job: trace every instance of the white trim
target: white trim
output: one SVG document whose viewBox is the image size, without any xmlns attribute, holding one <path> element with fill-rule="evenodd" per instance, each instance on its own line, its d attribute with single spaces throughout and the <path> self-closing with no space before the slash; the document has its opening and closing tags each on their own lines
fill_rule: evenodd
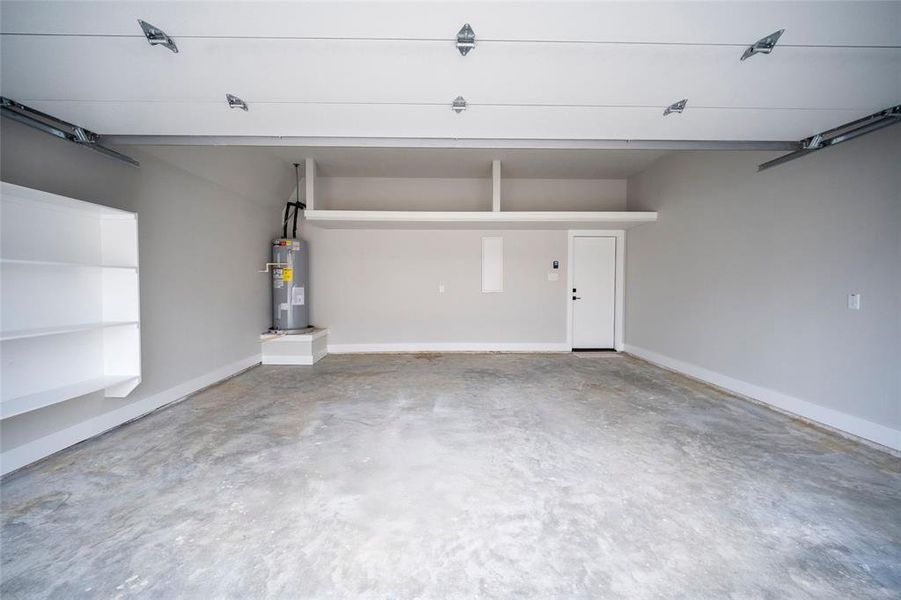
<svg viewBox="0 0 901 600">
<path fill-rule="evenodd" d="M 737 379 L 639 347 L 627 344 L 624 348 L 626 352 L 661 367 L 680 373 L 769 406 L 778 410 L 821 425 L 840 434 L 848 435 L 883 446 L 896 451 L 901 451 L 901 430 L 894 429 L 833 409 L 770 389 Z"/>
<path fill-rule="evenodd" d="M 625 230 L 568 230 L 566 305 L 566 343 L 568 350 L 572 352 L 572 331 L 573 323 L 571 291 L 573 286 L 573 271 L 574 237 L 616 237 L 616 258 L 614 322 L 614 350 L 623 351 L 624 347 L 624 327 L 625 287 L 624 283 L 625 265 Z"/>
<path fill-rule="evenodd" d="M 260 363 L 260 354 L 255 354 L 148 397 L 125 404 L 121 407 L 4 452 L 0 456 L 0 471 L 5 474 L 20 468 L 80 442 L 105 432 L 127 422 L 143 416 L 159 408 L 176 401 Z"/>
<path fill-rule="evenodd" d="M 375 343 L 353 344 L 328 344 L 328 354 L 373 353 L 437 352 L 521 352 L 532 353 L 555 352 L 569 352 L 570 348 L 564 343 L 439 343 Z"/>
</svg>

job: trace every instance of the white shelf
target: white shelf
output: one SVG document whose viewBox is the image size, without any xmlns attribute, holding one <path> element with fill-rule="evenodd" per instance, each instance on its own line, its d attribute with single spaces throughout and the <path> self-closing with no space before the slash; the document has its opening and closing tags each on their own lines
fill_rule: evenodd
<svg viewBox="0 0 901 600">
<path fill-rule="evenodd" d="M 55 388 L 13 398 L 5 399 L 0 404 L 0 419 L 4 419 L 62 402 L 69 399 L 105 389 L 128 382 L 137 383 L 140 379 L 132 375 L 124 375 L 120 376 L 105 376 L 85 380 Z"/>
<path fill-rule="evenodd" d="M 5 202 L 33 206 L 40 205 L 45 208 L 57 211 L 61 213 L 84 215 L 99 219 L 117 219 L 131 221 L 136 220 L 136 213 L 79 200 L 43 191 L 3 182 L 2 187 L 2 195 Z"/>
<path fill-rule="evenodd" d="M 5 341 L 41 337 L 96 330 L 114 327 L 118 327 L 132 325 L 137 325 L 139 321 L 112 321 L 108 322 L 87 323 L 75 325 L 39 328 L 16 330 L 5 332 L 0 332 L 0 341 Z"/>
<path fill-rule="evenodd" d="M 93 392 L 102 392 L 106 398 L 125 398 L 141 381 L 139 268 L 137 214 L 1 182 L 0 189 L 0 337 L 2 394 L 0 398 L 0 418 L 5 419 Z"/>
<path fill-rule="evenodd" d="M 657 212 L 619 211 L 572 212 L 568 211 L 510 211 L 484 212 L 392 211 L 314 210 L 306 210 L 304 216 L 308 223 L 325 228 L 366 229 L 540 229 L 626 229 L 657 220 Z"/>
<path fill-rule="evenodd" d="M 52 267 L 94 268 L 136 270 L 138 266 L 130 265 L 94 264 L 63 261 L 51 261 L 22 259 L 0 258 L 0 263 L 4 264 L 41 267 L 47 266 Z"/>
</svg>

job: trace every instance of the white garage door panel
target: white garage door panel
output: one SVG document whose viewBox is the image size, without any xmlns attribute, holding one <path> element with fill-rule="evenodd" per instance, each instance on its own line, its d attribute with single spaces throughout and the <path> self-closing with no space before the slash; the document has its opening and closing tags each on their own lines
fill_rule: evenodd
<svg viewBox="0 0 901 600">
<path fill-rule="evenodd" d="M 202 35 L 279 36 L 453 37 L 463 22 L 469 21 L 482 39 L 539 39 L 721 43 L 749 43 L 781 27 L 787 30 L 782 42 L 789 44 L 858 45 L 898 45 L 901 41 L 898 2 L 585 2 L 579 3 L 545 2 L 492 3 L 450 2 L 392 3 L 346 2 L 237 2 L 221 3 L 177 1 L 161 2 L 3 2 L 2 31 L 126 35 L 137 33 L 135 19 L 142 18 L 163 28 L 172 36 Z"/>
<path fill-rule="evenodd" d="M 179 54 L 149 47 L 144 39 L 118 38 L 6 36 L 2 41 L 4 86 L 12 96 L 23 99 L 112 100 L 223 100 L 226 90 L 247 100 L 346 101 L 444 102 L 448 105 L 459 92 L 458 82 L 466 65 L 452 45 L 433 43 L 301 41 L 295 40 L 250 40 L 190 39 L 179 42 Z"/>
<path fill-rule="evenodd" d="M 534 46 L 487 43 L 465 59 L 445 43 L 190 39 L 180 42 L 180 54 L 159 51 L 140 39 L 118 38 L 6 36 L 2 40 L 3 94 L 24 102 L 39 100 L 194 100 L 221 101 L 226 90 L 250 101 L 447 103 L 461 93 L 471 103 L 657 106 L 661 108 L 685 96 L 692 106 L 775 108 L 839 108 L 879 110 L 901 98 L 901 50 L 780 48 L 773 55 L 741 63 L 739 49 L 704 46 L 688 47 L 587 45 Z"/>
<path fill-rule="evenodd" d="M 781 108 L 885 108 L 901 96 L 901 50 L 883 49 L 834 49 L 780 48 L 772 56 L 740 63 L 741 49 L 706 46 L 591 45 L 519 46 L 485 43 L 463 74 L 464 90 L 473 89 L 478 93 L 464 94 L 471 102 L 634 105 L 667 105 L 686 96 L 693 105 L 714 107 Z"/>
<path fill-rule="evenodd" d="M 749 111 L 696 109 L 675 117 L 663 118 L 658 109 L 591 109 L 475 107 L 459 115 L 444 106 L 389 106 L 274 104 L 253 104 L 249 112 L 229 109 L 222 103 L 33 102 L 33 107 L 105 134 L 152 135 L 254 135 L 277 136 L 418 137 L 584 139 L 674 139 L 795 140 L 864 115 L 853 111 Z"/>
</svg>

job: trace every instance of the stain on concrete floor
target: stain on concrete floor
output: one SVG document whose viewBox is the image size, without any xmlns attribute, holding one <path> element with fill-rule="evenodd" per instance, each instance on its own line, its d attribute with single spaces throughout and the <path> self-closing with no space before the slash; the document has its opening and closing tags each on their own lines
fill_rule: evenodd
<svg viewBox="0 0 901 600">
<path fill-rule="evenodd" d="M 510 598 L 901 598 L 901 459 L 867 448 L 629 357 L 589 361 L 568 354 L 331 355 L 314 367 L 259 367 L 171 407 L 54 456 L 2 481 L 2 598 Z"/>
</svg>

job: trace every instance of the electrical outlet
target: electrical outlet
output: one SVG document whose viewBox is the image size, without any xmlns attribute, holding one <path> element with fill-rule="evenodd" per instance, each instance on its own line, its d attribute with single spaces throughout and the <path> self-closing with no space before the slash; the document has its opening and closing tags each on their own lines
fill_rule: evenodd
<svg viewBox="0 0 901 600">
<path fill-rule="evenodd" d="M 848 295 L 848 308 L 852 310 L 860 310 L 860 302 L 861 298 L 859 293 L 852 293 Z"/>
</svg>

